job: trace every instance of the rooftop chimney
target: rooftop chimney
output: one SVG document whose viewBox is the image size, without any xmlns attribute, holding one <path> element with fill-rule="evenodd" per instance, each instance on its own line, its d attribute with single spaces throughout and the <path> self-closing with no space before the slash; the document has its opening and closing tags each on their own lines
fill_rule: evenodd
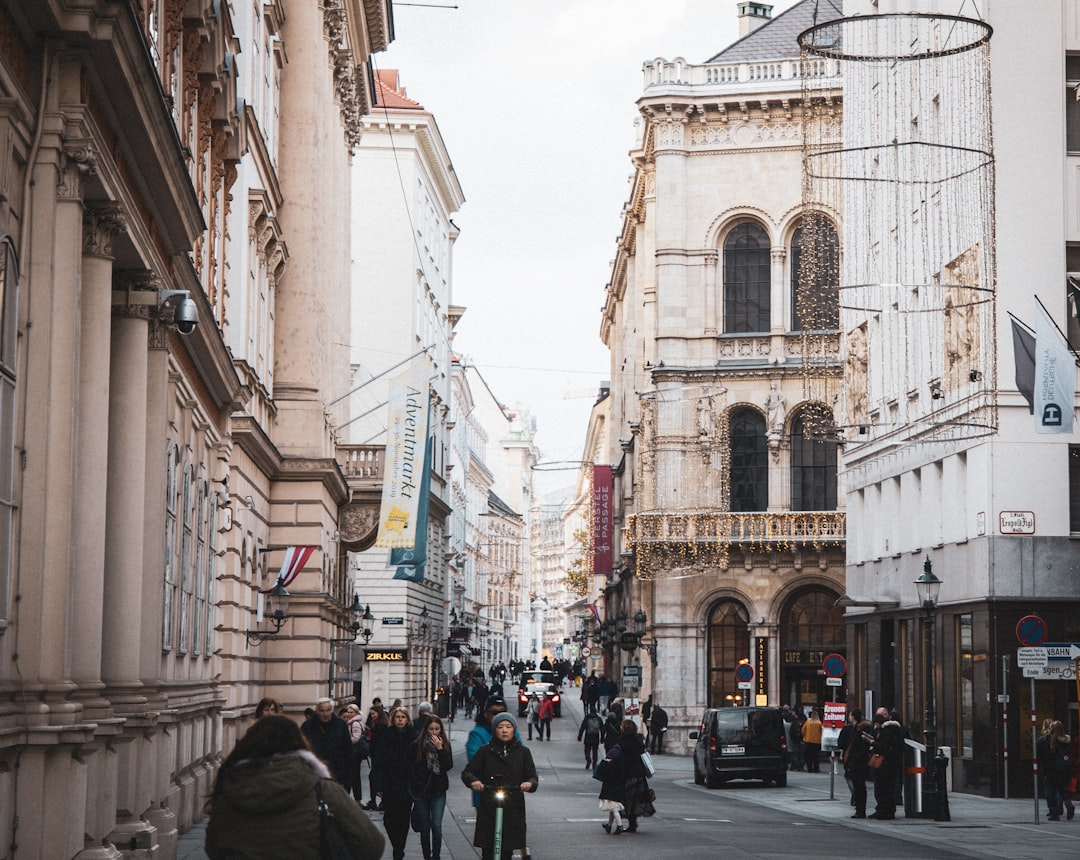
<svg viewBox="0 0 1080 860">
<path fill-rule="evenodd" d="M 739 23 L 739 37 L 743 38 L 770 20 L 773 7 L 767 4 L 749 1 L 737 3 Z"/>
</svg>

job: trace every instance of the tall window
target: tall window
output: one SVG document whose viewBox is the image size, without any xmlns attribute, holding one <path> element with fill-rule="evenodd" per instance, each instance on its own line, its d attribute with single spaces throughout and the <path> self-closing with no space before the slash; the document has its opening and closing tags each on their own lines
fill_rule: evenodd
<svg viewBox="0 0 1080 860">
<path fill-rule="evenodd" d="M 727 707 L 742 701 L 735 698 L 745 692 L 738 688 L 735 670 L 740 661 L 750 658 L 749 616 L 744 606 L 737 602 L 729 600 L 717 604 L 710 614 L 708 622 L 708 699 L 708 707 Z"/>
<path fill-rule="evenodd" d="M 198 482 L 195 521 L 196 546 L 194 576 L 194 602 L 192 624 L 192 652 L 196 655 L 200 653 L 203 645 L 203 625 L 205 618 L 206 596 L 206 567 L 208 563 L 207 548 L 207 499 L 208 483 L 204 480 Z"/>
<path fill-rule="evenodd" d="M 1069 503 L 1070 519 L 1070 533 L 1080 533 L 1080 446 L 1069 446 L 1069 485 L 1070 499 Z"/>
<path fill-rule="evenodd" d="M 217 552 L 217 526 L 219 506 L 217 493 L 211 493 L 208 523 L 208 552 L 205 575 L 206 579 L 203 630 L 204 630 L 203 655 L 207 659 L 211 656 L 214 642 L 214 633 L 213 617 L 215 598 L 216 566 Z"/>
<path fill-rule="evenodd" d="M 182 496 L 182 510 L 180 568 L 180 593 L 178 653 L 187 653 L 189 647 L 191 622 L 190 615 L 192 602 L 193 580 L 192 572 L 194 541 L 194 485 L 192 468 L 189 466 L 184 470 Z"/>
<path fill-rule="evenodd" d="M 795 511 L 831 511 L 837 508 L 837 447 L 835 439 L 818 437 L 808 432 L 804 422 L 804 417 L 801 413 L 793 420 L 791 436 L 791 508 Z"/>
<path fill-rule="evenodd" d="M 164 576 L 162 616 L 162 649 L 167 650 L 173 648 L 173 626 L 177 587 L 177 574 L 175 558 L 175 541 L 178 511 L 178 482 L 179 454 L 176 446 L 170 444 L 167 455 L 164 566 Z"/>
<path fill-rule="evenodd" d="M 730 478 L 730 511 L 735 512 L 755 512 L 768 510 L 768 457 L 764 418 L 753 410 L 740 410 L 732 415 L 729 425 L 729 433 L 731 449 Z"/>
<path fill-rule="evenodd" d="M 15 416 L 17 303 L 19 274 L 14 244 L 11 237 L 0 233 L 0 620 L 9 616 L 10 602 L 9 586 L 14 500 L 15 445 L 14 440 Z"/>
<path fill-rule="evenodd" d="M 835 227 L 823 216 L 815 214 L 807 216 L 792 237 L 790 260 L 792 313 L 792 330 L 835 330 L 839 328 L 839 245 Z"/>
<path fill-rule="evenodd" d="M 1065 71 L 1066 75 L 1065 88 L 1066 147 L 1068 152 L 1080 154 L 1080 103 L 1077 99 L 1077 89 L 1080 85 L 1080 56 L 1067 56 L 1065 60 Z"/>
<path fill-rule="evenodd" d="M 956 641 L 959 650 L 956 659 L 958 675 L 957 685 L 958 697 L 958 716 L 959 726 L 958 735 L 961 757 L 971 758 L 973 754 L 974 710 L 974 665 L 973 642 L 973 616 L 968 612 L 957 617 L 956 622 L 958 626 Z"/>
<path fill-rule="evenodd" d="M 746 222 L 733 229 L 724 241 L 724 331 L 728 333 L 756 332 L 770 332 L 770 245 L 768 235 L 761 226 L 753 222 Z"/>
</svg>

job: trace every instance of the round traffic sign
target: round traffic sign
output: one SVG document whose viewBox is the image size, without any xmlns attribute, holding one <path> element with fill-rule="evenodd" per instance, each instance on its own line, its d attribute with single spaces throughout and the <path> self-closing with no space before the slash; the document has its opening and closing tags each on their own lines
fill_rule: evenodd
<svg viewBox="0 0 1080 860">
<path fill-rule="evenodd" d="M 737 680 L 741 682 L 749 682 L 753 680 L 755 672 L 752 666 L 748 663 L 742 663 L 737 666 L 735 672 Z"/>
<path fill-rule="evenodd" d="M 588 646 L 581 646 L 580 653 L 583 658 L 588 658 L 592 653 L 592 649 Z"/>
<path fill-rule="evenodd" d="M 846 671 L 846 661 L 844 657 L 837 653 L 831 653 L 823 660 L 823 670 L 826 676 L 832 678 L 838 678 L 843 676 Z"/>
<path fill-rule="evenodd" d="M 1016 628 L 1016 634 L 1021 644 L 1027 646 L 1039 646 L 1047 637 L 1047 627 L 1045 621 L 1036 615 L 1027 615 L 1020 619 Z"/>
</svg>

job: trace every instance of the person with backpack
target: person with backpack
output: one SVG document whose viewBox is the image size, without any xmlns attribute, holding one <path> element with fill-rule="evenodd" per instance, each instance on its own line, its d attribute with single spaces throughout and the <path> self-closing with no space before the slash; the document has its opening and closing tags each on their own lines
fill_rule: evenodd
<svg viewBox="0 0 1080 860">
<path fill-rule="evenodd" d="M 594 710 L 586 713 L 578 731 L 578 742 L 584 741 L 585 769 L 595 768 L 598 762 L 598 750 L 602 732 L 604 728 L 604 722 Z"/>
<path fill-rule="evenodd" d="M 551 722 L 554 716 L 554 706 L 551 693 L 542 693 L 539 698 L 538 711 L 538 740 L 544 740 L 546 734 L 546 739 L 550 742 L 551 738 L 550 733 Z"/>
<path fill-rule="evenodd" d="M 353 748 L 352 771 L 352 780 L 351 785 L 354 798 L 359 804 L 363 805 L 362 779 L 361 775 L 363 762 L 368 759 L 370 751 L 370 739 L 366 723 L 358 705 L 351 703 L 346 710 L 346 720 L 349 730 Z"/>
<path fill-rule="evenodd" d="M 541 732 L 539 721 L 539 703 L 536 692 L 528 693 L 528 698 L 525 715 L 528 728 L 528 740 L 532 741 L 534 727 L 539 735 Z"/>
</svg>

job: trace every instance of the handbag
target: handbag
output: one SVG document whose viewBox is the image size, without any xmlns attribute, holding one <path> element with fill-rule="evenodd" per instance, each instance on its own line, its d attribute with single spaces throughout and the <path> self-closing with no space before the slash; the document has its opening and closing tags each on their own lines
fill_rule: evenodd
<svg viewBox="0 0 1080 860">
<path fill-rule="evenodd" d="M 322 780 L 316 780 L 315 789 L 320 825 L 320 852 L 322 860 L 351 860 L 354 856 L 336 819 L 330 811 L 324 799 L 322 791 Z"/>
<path fill-rule="evenodd" d="M 601 768 L 603 761 L 601 761 L 594 766 L 592 774 L 592 778 L 599 781 L 603 781 L 603 778 Z"/>
<path fill-rule="evenodd" d="M 642 753 L 641 754 L 641 761 L 649 777 L 650 776 L 655 776 L 656 770 L 651 755 L 647 751 Z"/>
<path fill-rule="evenodd" d="M 879 769 L 884 764 L 885 756 L 880 753 L 872 753 L 869 758 L 868 765 L 871 769 Z"/>
</svg>

